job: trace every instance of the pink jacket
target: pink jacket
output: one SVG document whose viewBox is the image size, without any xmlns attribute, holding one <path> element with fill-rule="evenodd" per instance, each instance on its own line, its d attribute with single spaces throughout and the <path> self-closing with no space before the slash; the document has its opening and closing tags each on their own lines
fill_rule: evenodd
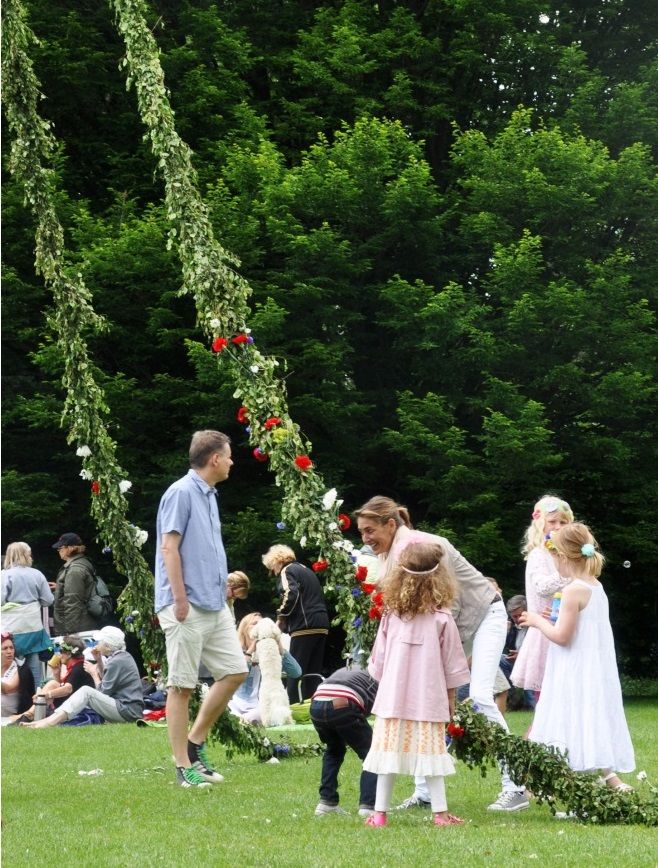
<svg viewBox="0 0 658 868">
<path fill-rule="evenodd" d="M 423 721 L 446 722 L 450 719 L 447 690 L 468 683 L 470 675 L 457 628 L 449 610 L 442 609 L 432 613 L 418 615 L 411 619 L 403 620 L 393 613 L 386 613 L 382 619 L 368 666 L 370 675 L 380 683 L 372 713 L 380 717 Z"/>
</svg>

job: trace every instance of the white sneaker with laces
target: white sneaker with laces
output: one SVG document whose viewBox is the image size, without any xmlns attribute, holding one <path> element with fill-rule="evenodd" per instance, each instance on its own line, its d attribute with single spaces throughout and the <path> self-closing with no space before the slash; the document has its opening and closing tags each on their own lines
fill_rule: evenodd
<svg viewBox="0 0 658 868">
<path fill-rule="evenodd" d="M 497 812 L 513 812 L 525 809 L 529 807 L 529 802 L 524 792 L 510 791 L 504 791 L 499 794 L 496 800 L 487 807 L 487 810 Z"/>
<path fill-rule="evenodd" d="M 371 816 L 375 813 L 373 809 L 365 807 L 360 807 L 358 810 L 358 816 L 361 817 L 366 818 Z"/>
<path fill-rule="evenodd" d="M 431 803 L 420 798 L 415 795 L 408 798 L 402 803 L 395 808 L 395 810 L 404 810 L 412 808 L 430 808 Z"/>
<path fill-rule="evenodd" d="M 319 802 L 315 810 L 315 816 L 323 816 L 329 814 L 349 815 L 349 813 L 343 809 L 338 805 L 331 805 L 321 802 Z"/>
</svg>

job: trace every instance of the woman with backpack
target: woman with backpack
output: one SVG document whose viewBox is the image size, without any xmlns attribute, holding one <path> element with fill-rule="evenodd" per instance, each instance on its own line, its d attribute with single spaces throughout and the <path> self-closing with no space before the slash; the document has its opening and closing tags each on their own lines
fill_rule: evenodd
<svg viewBox="0 0 658 868">
<path fill-rule="evenodd" d="M 100 625 L 98 617 L 94 617 L 89 610 L 89 603 L 96 590 L 96 574 L 91 560 L 85 556 L 86 548 L 78 534 L 69 532 L 62 534 L 52 547 L 57 550 L 64 564 L 58 573 L 54 589 L 54 632 L 57 636 L 97 630 Z"/>
</svg>

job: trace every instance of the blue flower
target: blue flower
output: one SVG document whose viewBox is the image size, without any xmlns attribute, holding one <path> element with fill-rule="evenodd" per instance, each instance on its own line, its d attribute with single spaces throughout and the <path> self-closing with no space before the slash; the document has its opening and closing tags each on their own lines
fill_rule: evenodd
<svg viewBox="0 0 658 868">
<path fill-rule="evenodd" d="M 134 622 L 135 618 L 131 615 L 128 615 L 125 620 L 127 624 L 130 624 Z"/>
<path fill-rule="evenodd" d="M 282 531 L 286 529 L 286 523 L 282 521 L 278 521 L 280 522 L 277 522 L 276 526 L 278 530 Z"/>
<path fill-rule="evenodd" d="M 252 344 L 254 343 L 254 339 L 253 336 L 249 335 L 247 337 L 247 342 L 248 344 Z"/>
<path fill-rule="evenodd" d="M 354 619 L 352 623 L 352 626 L 357 628 L 361 626 L 362 624 L 362 618 L 359 616 Z"/>
<path fill-rule="evenodd" d="M 109 555 L 112 554 L 112 549 L 110 546 L 106 546 L 102 549 L 102 553 L 105 555 Z"/>
<path fill-rule="evenodd" d="M 351 592 L 353 597 L 358 597 L 362 595 L 362 590 L 359 588 L 353 588 Z"/>
<path fill-rule="evenodd" d="M 358 559 L 358 553 L 354 552 L 353 551 L 350 555 L 350 557 L 353 563 L 356 563 Z"/>
<path fill-rule="evenodd" d="M 245 428 L 245 432 L 248 434 L 251 433 L 251 426 L 246 426 Z"/>
<path fill-rule="evenodd" d="M 586 543 L 581 546 L 581 552 L 584 557 L 592 557 L 595 553 L 595 547 L 590 543 Z"/>
</svg>

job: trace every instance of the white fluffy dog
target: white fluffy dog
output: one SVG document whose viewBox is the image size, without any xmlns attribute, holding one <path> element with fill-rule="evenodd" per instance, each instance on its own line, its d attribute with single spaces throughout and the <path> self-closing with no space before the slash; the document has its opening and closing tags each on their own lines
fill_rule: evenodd
<svg viewBox="0 0 658 868">
<path fill-rule="evenodd" d="M 271 619 L 265 618 L 255 624 L 251 632 L 252 637 L 256 640 L 256 654 L 261 673 L 261 682 L 259 696 L 260 715 L 263 726 L 279 726 L 293 723 L 288 697 L 282 682 L 282 657 L 279 645 L 281 631 Z"/>
</svg>

